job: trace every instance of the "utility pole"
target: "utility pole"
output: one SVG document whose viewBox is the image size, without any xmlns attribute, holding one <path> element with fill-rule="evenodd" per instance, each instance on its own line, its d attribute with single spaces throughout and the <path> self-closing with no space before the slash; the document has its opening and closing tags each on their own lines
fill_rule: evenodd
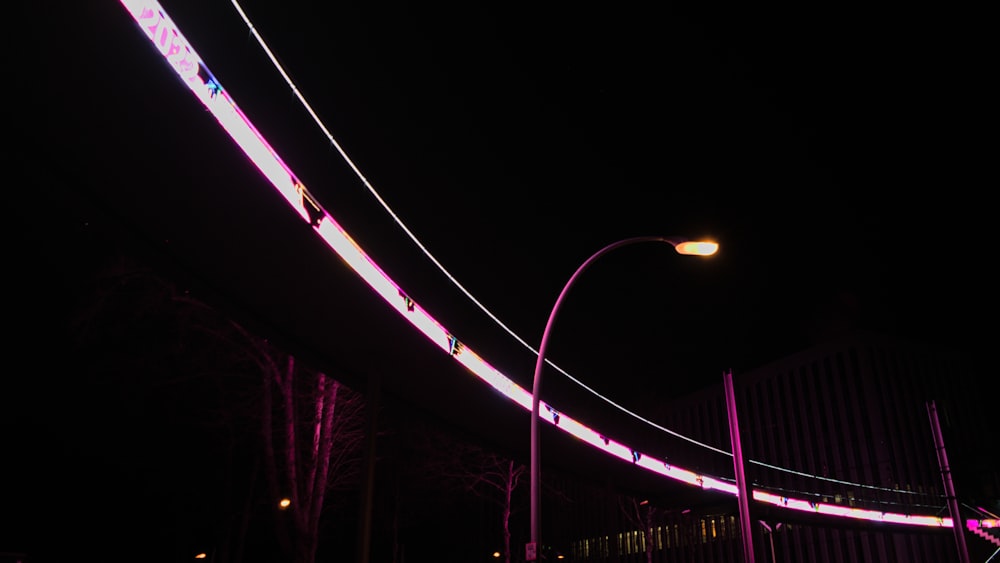
<svg viewBox="0 0 1000 563">
<path fill-rule="evenodd" d="M 926 403 L 928 413 L 938 461 L 943 481 L 947 503 L 952 522 L 952 526 L 960 563 L 970 563 L 968 552 L 965 540 L 964 527 L 959 508 L 949 465 L 937 412 L 935 401 L 931 400 Z"/>
<path fill-rule="evenodd" d="M 755 563 L 755 556 L 753 546 L 753 531 L 749 511 L 750 500 L 745 475 L 745 467 L 742 452 L 736 404 L 736 400 L 731 370 L 727 370 L 724 376 L 724 382 L 734 464 L 738 493 L 738 504 L 740 515 L 740 524 L 743 547 L 743 563 Z"/>
</svg>

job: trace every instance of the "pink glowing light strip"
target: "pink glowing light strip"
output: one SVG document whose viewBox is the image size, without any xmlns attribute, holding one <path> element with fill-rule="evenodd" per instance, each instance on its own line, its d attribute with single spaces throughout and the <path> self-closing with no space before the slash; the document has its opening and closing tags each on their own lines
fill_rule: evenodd
<svg viewBox="0 0 1000 563">
<path fill-rule="evenodd" d="M 310 218 L 310 209 L 315 203 L 302 183 L 255 128 L 210 72 L 156 0 L 119 0 L 174 70 L 277 191 L 342 259 L 379 295 L 418 330 L 472 373 L 527 411 L 532 409 L 532 395 L 466 347 L 424 310 L 411 300 L 371 259 L 330 215 L 323 210 L 320 219 Z M 647 456 L 605 436 L 543 403 L 542 419 L 588 444 L 622 460 L 669 478 L 708 490 L 716 490 L 735 496 L 738 488 L 732 483 L 667 464 L 662 460 Z M 951 520 L 934 516 L 920 516 L 870 511 L 777 496 L 761 490 L 753 490 L 753 499 L 777 506 L 835 516 L 925 526 L 951 527 Z M 986 520 L 966 524 L 987 527 L 997 526 L 996 521 Z"/>
<path fill-rule="evenodd" d="M 1000 519 L 986 519 L 982 520 L 970 519 L 966 521 L 966 526 L 969 530 L 973 530 L 979 528 L 1000 528 Z"/>
</svg>

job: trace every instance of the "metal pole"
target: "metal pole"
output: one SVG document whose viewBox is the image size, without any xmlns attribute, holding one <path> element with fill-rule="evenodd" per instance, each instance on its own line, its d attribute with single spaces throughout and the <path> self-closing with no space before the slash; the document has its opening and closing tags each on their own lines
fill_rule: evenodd
<svg viewBox="0 0 1000 563">
<path fill-rule="evenodd" d="M 585 261 L 568 280 L 558 297 L 551 311 L 544 330 L 534 369 L 532 392 L 532 411 L 530 425 L 530 464 L 529 468 L 530 488 L 530 541 L 526 546 L 526 561 L 535 561 L 540 547 L 540 451 L 539 428 L 541 378 L 545 360 L 545 355 L 551 330 L 561 304 L 578 277 L 599 257 L 619 247 L 640 242 L 667 242 L 675 248 L 683 239 L 653 236 L 625 239 L 611 244 L 601 249 Z"/>
<path fill-rule="evenodd" d="M 740 523 L 743 547 L 743 563 L 754 563 L 755 559 L 752 536 L 753 532 L 749 511 L 749 498 L 746 483 L 739 429 L 735 396 L 731 370 L 727 370 L 724 376 L 724 382 L 735 472 L 738 490 L 738 504 L 740 515 Z"/>
<path fill-rule="evenodd" d="M 764 521 L 762 520 L 759 521 L 762 526 L 767 532 L 769 540 L 771 556 L 770 563 L 777 563 L 776 557 L 776 553 L 774 543 L 774 529 Z"/>
<path fill-rule="evenodd" d="M 934 442 L 945 491 L 949 511 L 952 521 L 952 526 L 960 563 L 970 563 L 963 527 L 964 527 L 961 516 L 952 479 L 935 402 L 931 400 L 926 403 Z"/>
</svg>

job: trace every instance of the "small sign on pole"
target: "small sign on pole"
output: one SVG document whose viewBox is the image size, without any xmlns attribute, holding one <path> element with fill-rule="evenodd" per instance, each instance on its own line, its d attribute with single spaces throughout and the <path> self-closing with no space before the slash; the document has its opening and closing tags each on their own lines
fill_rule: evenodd
<svg viewBox="0 0 1000 563">
<path fill-rule="evenodd" d="M 528 542 L 525 546 L 525 550 L 526 554 L 525 557 L 526 561 L 536 561 L 536 542 Z"/>
</svg>

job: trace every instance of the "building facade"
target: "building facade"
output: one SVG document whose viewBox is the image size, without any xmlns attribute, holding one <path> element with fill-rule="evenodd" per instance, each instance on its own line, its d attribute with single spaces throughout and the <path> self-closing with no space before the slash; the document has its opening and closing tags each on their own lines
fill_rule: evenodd
<svg viewBox="0 0 1000 563">
<path fill-rule="evenodd" d="M 936 405 L 964 518 L 986 517 L 977 505 L 995 506 L 998 479 L 996 470 L 982 464 L 989 413 L 977 389 L 969 384 L 970 374 L 963 357 L 869 333 L 854 333 L 745 373 L 732 374 L 748 483 L 784 496 L 889 512 L 948 516 L 941 469 L 931 429 L 928 401 Z M 758 561 L 858 562 L 881 561 L 943 562 L 959 560 L 955 539 L 949 530 L 916 529 L 872 523 L 787 521 L 789 514 L 753 507 Z M 663 412 L 663 425 L 719 448 L 731 450 L 724 391 L 721 384 L 675 402 Z M 708 453 L 692 462 L 717 475 L 733 475 L 732 463 Z M 968 551 L 988 557 L 998 546 L 966 533 Z"/>
<path fill-rule="evenodd" d="M 935 403 L 964 518 L 986 517 L 995 508 L 999 479 L 995 468 L 983 462 L 996 447 L 989 434 L 989 398 L 965 383 L 969 375 L 962 357 L 873 334 L 854 333 L 733 377 L 748 484 L 778 495 L 835 505 L 903 514 L 949 516 L 927 402 Z M 545 543 L 538 547 L 546 560 L 604 563 L 732 563 L 742 561 L 742 532 L 736 499 L 704 500 L 699 492 L 682 500 L 675 494 L 647 498 L 630 494 L 628 484 L 609 479 L 603 483 L 547 468 L 543 482 Z M 895 524 L 833 517 L 751 503 L 751 519 L 756 561 L 814 563 L 959 562 L 955 538 L 950 528 Z M 655 422 L 719 450 L 731 450 L 725 391 L 721 383 L 659 406 Z M 726 479 L 734 475 L 732 457 L 700 447 L 677 448 L 664 444 L 664 459 L 684 468 Z M 964 532 L 971 561 L 986 561 L 1000 545 L 1000 540 Z M 523 505 L 512 531 L 513 561 L 523 561 L 527 532 Z"/>
</svg>

